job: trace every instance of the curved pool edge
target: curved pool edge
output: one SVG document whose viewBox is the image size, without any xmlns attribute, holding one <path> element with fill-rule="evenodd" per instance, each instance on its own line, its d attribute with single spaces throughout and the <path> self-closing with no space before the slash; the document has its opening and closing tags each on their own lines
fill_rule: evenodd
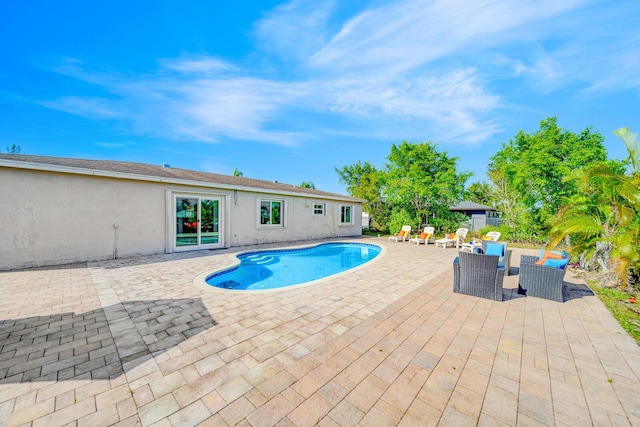
<svg viewBox="0 0 640 427">
<path fill-rule="evenodd" d="M 206 271 L 196 276 L 193 280 L 193 284 L 199 288 L 210 292 L 231 293 L 252 293 L 261 294 L 271 292 L 280 292 L 299 288 L 314 285 L 330 279 L 334 279 L 343 275 L 357 271 L 370 265 L 378 260 L 385 254 L 387 250 L 385 246 L 377 243 L 365 242 L 357 242 L 351 241 L 339 240 L 337 241 L 331 241 L 314 244 L 310 244 L 295 246 L 288 246 L 280 248 L 272 248 L 260 250 L 245 250 L 235 253 L 229 254 L 234 258 L 234 262 L 229 265 Z M 240 261 L 237 257 L 245 254 L 265 251 L 283 251 L 295 249 L 303 249 L 315 247 L 333 243 L 358 244 L 363 244 L 375 246 L 380 248 L 380 253 L 372 259 L 362 264 L 344 271 L 318 279 L 293 285 L 275 288 L 255 290 L 237 289 L 227 289 L 209 285 L 205 280 L 212 275 L 231 269 L 240 265 Z"/>
</svg>

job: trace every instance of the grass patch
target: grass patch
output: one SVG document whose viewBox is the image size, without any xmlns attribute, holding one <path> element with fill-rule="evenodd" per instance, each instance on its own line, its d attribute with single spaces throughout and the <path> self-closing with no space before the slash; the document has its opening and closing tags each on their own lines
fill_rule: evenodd
<svg viewBox="0 0 640 427">
<path fill-rule="evenodd" d="M 637 344 L 640 345 L 640 304 L 627 302 L 627 299 L 632 295 L 617 288 L 605 288 L 591 285 L 591 288 L 597 295 L 603 303 L 610 311 L 614 317 L 630 336 L 635 339 Z"/>
<path fill-rule="evenodd" d="M 363 229 L 362 231 L 362 235 L 367 236 L 371 236 L 386 235 L 383 232 L 369 229 Z"/>
</svg>

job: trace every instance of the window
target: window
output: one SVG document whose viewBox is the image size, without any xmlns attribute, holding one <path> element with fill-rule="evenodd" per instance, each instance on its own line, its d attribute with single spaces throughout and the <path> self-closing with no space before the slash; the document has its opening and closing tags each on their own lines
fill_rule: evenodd
<svg viewBox="0 0 640 427">
<path fill-rule="evenodd" d="M 313 206 L 313 215 L 316 216 L 324 216 L 326 211 L 326 205 L 323 203 L 314 203 Z"/>
<path fill-rule="evenodd" d="M 352 225 L 352 206 L 349 206 L 343 205 L 341 206 L 340 207 L 340 224 L 343 225 Z"/>
<path fill-rule="evenodd" d="M 284 218 L 283 211 L 284 201 L 280 200 L 260 200 L 260 225 L 284 226 Z"/>
</svg>

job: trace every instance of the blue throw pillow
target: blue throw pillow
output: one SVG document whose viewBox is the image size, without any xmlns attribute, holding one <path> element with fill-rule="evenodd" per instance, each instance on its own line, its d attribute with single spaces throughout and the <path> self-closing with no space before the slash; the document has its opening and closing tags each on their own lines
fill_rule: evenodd
<svg viewBox="0 0 640 427">
<path fill-rule="evenodd" d="M 562 259 L 548 259 L 544 262 L 544 266 L 556 268 L 561 269 L 565 269 L 569 262 L 569 258 L 564 258 Z"/>
<path fill-rule="evenodd" d="M 486 246 L 485 255 L 492 255 L 501 257 L 504 256 L 504 246 L 500 244 L 491 243 L 487 243 Z"/>
</svg>

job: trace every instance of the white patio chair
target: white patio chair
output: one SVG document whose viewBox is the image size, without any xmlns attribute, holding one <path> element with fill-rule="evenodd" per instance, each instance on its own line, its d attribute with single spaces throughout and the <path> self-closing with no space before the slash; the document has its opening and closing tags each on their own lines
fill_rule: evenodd
<svg viewBox="0 0 640 427">
<path fill-rule="evenodd" d="M 453 237 L 447 237 L 440 239 L 436 240 L 435 243 L 436 247 L 441 244 L 443 248 L 446 248 L 449 244 L 453 247 L 459 248 L 461 244 L 463 244 L 465 239 L 468 232 L 468 228 L 459 228 Z"/>
<path fill-rule="evenodd" d="M 404 225 L 399 233 L 396 234 L 389 237 L 389 241 L 402 242 L 407 241 L 410 237 L 411 230 L 411 226 L 407 225 Z"/>
<path fill-rule="evenodd" d="M 419 236 L 409 239 L 410 244 L 411 243 L 415 243 L 418 245 L 423 244 L 434 243 L 435 241 L 433 236 L 435 231 L 434 227 L 425 227 L 423 231 Z"/>
</svg>

